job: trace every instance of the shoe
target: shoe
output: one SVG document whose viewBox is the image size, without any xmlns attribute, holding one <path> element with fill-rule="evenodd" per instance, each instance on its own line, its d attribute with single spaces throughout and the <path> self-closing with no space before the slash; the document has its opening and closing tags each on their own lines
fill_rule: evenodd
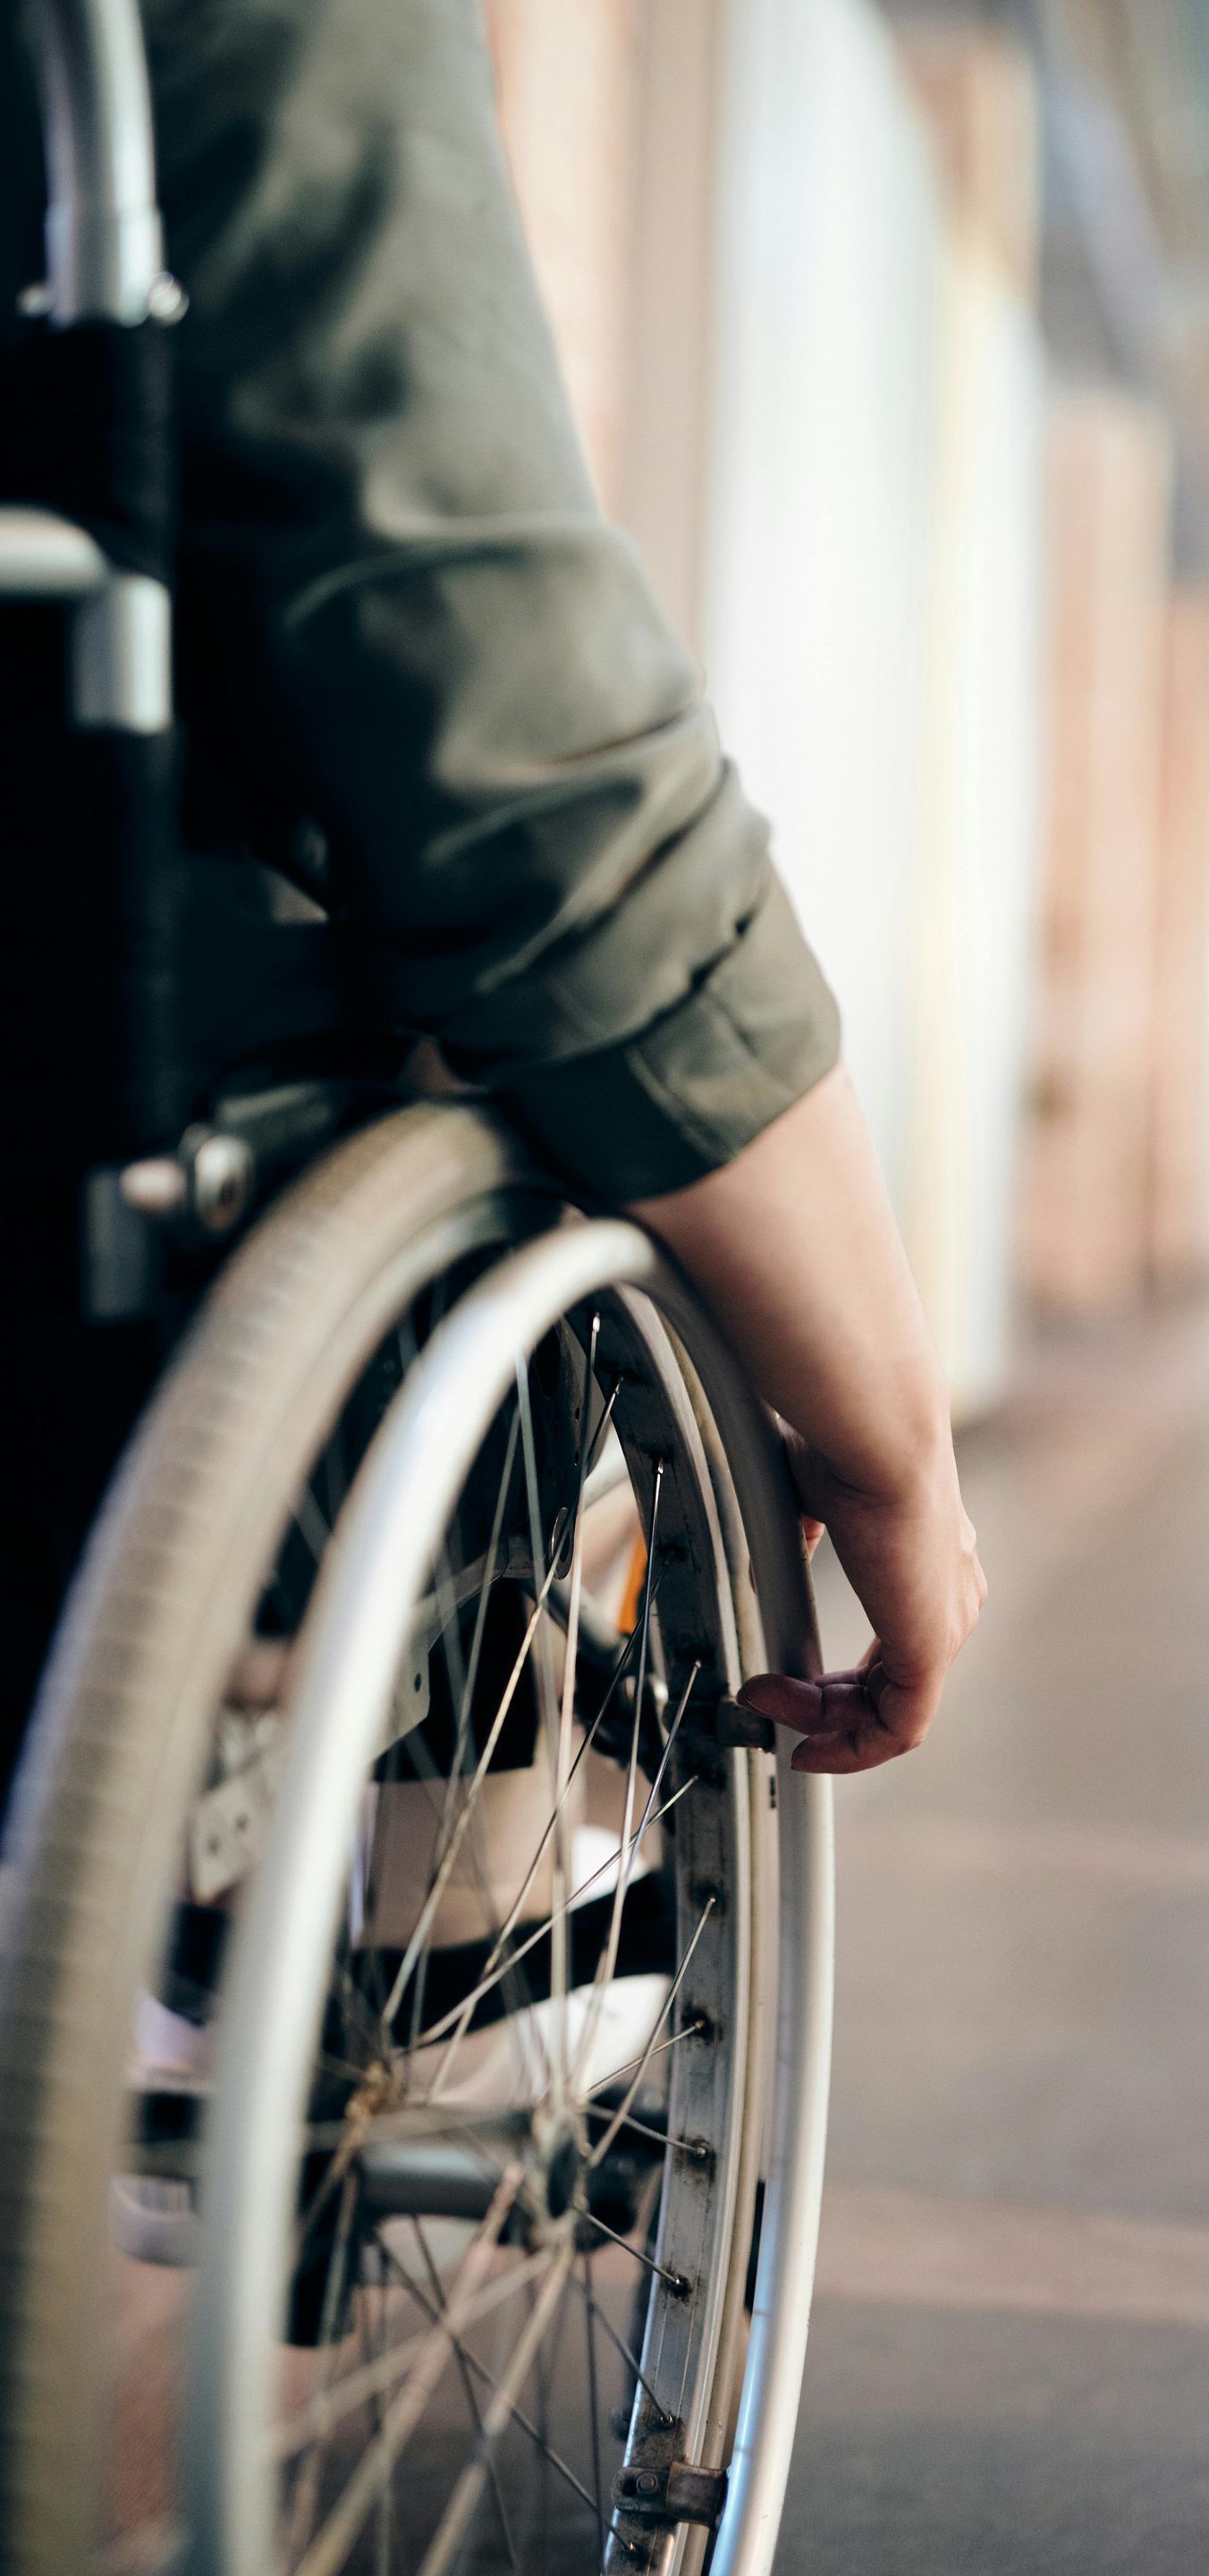
<svg viewBox="0 0 1209 2576">
<path fill-rule="evenodd" d="M 140 2142 L 150 2147 L 187 2140 L 197 2129 L 199 2107 L 208 2094 L 213 2049 L 211 2031 L 170 2010 L 152 1995 L 143 1995 L 137 2007 L 129 2069 L 130 2090 L 137 2107 Z M 197 2262 L 200 2225 L 196 2184 L 188 2178 L 127 2173 L 115 2176 L 111 2185 L 109 2233 L 114 2246 L 131 2260 L 184 2269 Z"/>
</svg>

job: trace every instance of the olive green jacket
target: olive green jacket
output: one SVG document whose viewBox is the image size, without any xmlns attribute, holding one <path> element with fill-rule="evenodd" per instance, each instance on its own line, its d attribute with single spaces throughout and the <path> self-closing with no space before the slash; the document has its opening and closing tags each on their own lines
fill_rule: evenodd
<svg viewBox="0 0 1209 2576">
<path fill-rule="evenodd" d="M 434 1035 L 457 1072 L 490 1090 L 559 1167 L 612 1200 L 674 1188 L 729 1159 L 835 1061 L 837 1012 L 769 860 L 766 829 L 723 757 L 695 666 L 658 608 L 631 542 L 601 517 L 579 449 L 519 226 L 494 118 L 489 59 L 476 0 L 145 0 L 169 257 L 191 300 L 178 340 L 183 382 L 182 712 L 209 744 L 211 768 L 239 770 L 265 812 L 304 814 L 327 848 L 331 899 L 362 933 L 398 1030 Z"/>
</svg>

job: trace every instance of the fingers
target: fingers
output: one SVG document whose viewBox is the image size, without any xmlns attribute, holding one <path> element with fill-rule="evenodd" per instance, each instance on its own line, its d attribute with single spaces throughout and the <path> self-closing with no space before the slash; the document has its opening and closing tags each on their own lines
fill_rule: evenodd
<svg viewBox="0 0 1209 2576">
<path fill-rule="evenodd" d="M 857 1734 L 855 1769 L 869 1769 L 921 1746 L 941 1697 L 941 1680 L 907 1686 L 892 1681 L 875 1655 L 863 1677 L 865 1695 L 871 1714 Z M 803 1759 L 801 1747 L 792 1762 L 795 1769 L 821 1768 L 823 1764 Z"/>
<path fill-rule="evenodd" d="M 862 1671 L 854 1670 L 822 1677 L 819 1681 L 801 1681 L 773 1673 L 759 1675 L 744 1684 L 738 1695 L 741 1704 L 779 1724 L 807 1736 L 841 1731 L 869 1712 Z"/>
<path fill-rule="evenodd" d="M 754 1677 L 739 1692 L 740 1703 L 803 1737 L 792 1757 L 793 1770 L 839 1776 L 873 1769 L 920 1744 L 939 1698 L 939 1688 L 898 1686 L 887 1677 L 874 1645 L 862 1667 L 807 1683 L 771 1673 Z"/>
</svg>

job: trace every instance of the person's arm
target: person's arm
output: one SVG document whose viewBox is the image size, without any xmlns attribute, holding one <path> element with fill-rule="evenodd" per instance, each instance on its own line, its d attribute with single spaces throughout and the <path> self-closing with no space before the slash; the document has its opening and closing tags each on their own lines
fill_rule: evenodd
<svg viewBox="0 0 1209 2576">
<path fill-rule="evenodd" d="M 763 1395 L 790 1428 L 792 1459 L 807 1523 L 824 1524 L 875 1633 L 861 1669 L 810 1684 L 771 1675 L 750 1682 L 742 1695 L 756 1710 L 804 1732 L 794 1767 L 837 1772 L 867 1769 L 920 1743 L 936 1708 L 947 1669 L 977 1621 L 987 1590 L 958 1485 L 945 1387 L 852 1081 L 841 1064 L 764 1129 L 733 1161 L 680 1191 L 633 1202 L 632 1210 L 677 1256 Z"/>
<path fill-rule="evenodd" d="M 496 130 L 491 68 L 479 0 L 206 0 L 145 0 L 168 253 L 190 303 L 174 342 L 181 428 L 178 673 L 192 833 L 233 828 L 337 911 L 349 980 L 374 1027 L 436 1042 L 455 1076 L 484 1091 L 577 1194 L 609 1202 L 679 1188 L 727 1159 L 835 1061 L 838 1013 L 769 859 L 769 832 L 723 755 L 695 662 L 662 613 L 631 541 L 603 518 L 576 436 Z"/>
</svg>

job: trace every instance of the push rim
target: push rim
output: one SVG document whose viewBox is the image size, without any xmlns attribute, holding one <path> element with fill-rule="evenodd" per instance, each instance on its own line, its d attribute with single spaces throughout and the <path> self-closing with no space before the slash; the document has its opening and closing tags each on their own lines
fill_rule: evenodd
<svg viewBox="0 0 1209 2576">
<path fill-rule="evenodd" d="M 753 1976 L 748 1759 L 686 1750 L 739 1669 L 729 1574 L 704 1450 L 677 1361 L 645 1297 L 617 1289 L 619 1279 L 655 1288 L 662 1274 L 649 1241 L 630 1227 L 596 1223 L 548 1237 L 471 1289 L 421 1358 L 376 1440 L 322 1573 L 300 1657 L 289 1768 L 235 1965 L 220 2077 L 189 2421 L 193 2526 L 203 2567 L 235 2571 L 288 2562 L 315 2576 L 353 2562 L 372 2515 L 385 2511 L 390 2479 L 441 2359 L 489 2383 L 470 2431 L 537 2433 L 521 2402 L 524 2382 L 581 2266 L 589 2437 L 581 2475 L 556 2458 L 565 2489 L 578 2486 L 582 2534 L 558 2566 L 679 2566 L 699 2556 L 705 2530 L 647 2521 L 641 2491 L 677 2457 L 701 2464 L 719 2454 L 750 2229 L 762 2096 L 749 2028 Z M 569 1991 L 566 1932 L 576 1926 L 558 1828 L 585 1735 L 574 1714 L 580 1530 L 593 1397 L 581 1398 L 578 1491 L 567 1538 L 563 1668 L 551 1693 L 549 1809 L 537 1843 L 556 1852 L 550 1946 L 551 2064 L 511 2158 L 497 2112 L 469 2140 L 480 2157 L 479 2232 L 447 2294 L 450 2314 L 507 2286 L 465 2287 L 493 2258 L 485 2236 L 526 2215 L 511 2269 L 536 2264 L 535 2308 L 492 2373 L 448 2328 L 410 2337 L 390 2407 L 325 2513 L 316 2513 L 317 2470 L 300 2527 L 295 2474 L 283 2537 L 265 2445 L 298 2456 L 299 2434 L 272 2424 L 278 2331 L 297 2242 L 298 2166 L 336 1925 L 347 1924 L 350 1829 L 422 1601 L 431 1604 L 444 1534 L 484 1433 L 514 1395 L 495 1535 L 510 1474 L 533 1456 L 526 1367 L 534 1346 L 586 1298 L 579 1323 L 599 1425 L 609 1410 L 653 1544 L 630 1654 L 636 1669 L 620 1866 L 593 1990 Z M 665 2001 L 600 2127 L 601 2082 L 589 2083 L 593 2018 L 607 1989 L 641 1824 L 675 1807 L 676 1939 Z M 639 2353 L 592 2296 L 592 2252 L 622 2238 L 592 2214 L 591 2187 L 660 2057 L 669 2076 L 657 2235 L 624 2248 L 646 2290 Z M 407 2096 L 425 2053 L 381 2049 L 358 2099 L 387 2103 L 358 2162 L 396 2217 L 429 2218 L 464 2171 L 466 2112 L 438 2143 L 432 2098 Z M 459 2563 L 475 2501 L 493 2509 L 500 2555 L 470 2564 L 516 2564 L 491 2443 L 475 2438 L 417 2562 L 431 2576 Z M 599 2322 L 626 2352 L 629 2405 L 619 2506 L 601 2468 Z M 348 2360 L 302 2422 L 325 2442 L 368 2384 L 391 2376 L 391 2354 Z M 663 1750 L 638 1771 L 643 1672 L 657 1650 L 669 1696 Z M 532 1644 L 557 1570 L 532 1514 Z M 387 1999 L 395 2010 L 423 1952 L 415 1937 Z M 426 2038 L 458 2046 L 466 2009 L 433 2023 Z M 448 1864 L 472 1817 L 480 1768 L 460 1809 Z M 561 2158 L 571 2174 L 553 2211 L 550 2176 Z"/>
</svg>

